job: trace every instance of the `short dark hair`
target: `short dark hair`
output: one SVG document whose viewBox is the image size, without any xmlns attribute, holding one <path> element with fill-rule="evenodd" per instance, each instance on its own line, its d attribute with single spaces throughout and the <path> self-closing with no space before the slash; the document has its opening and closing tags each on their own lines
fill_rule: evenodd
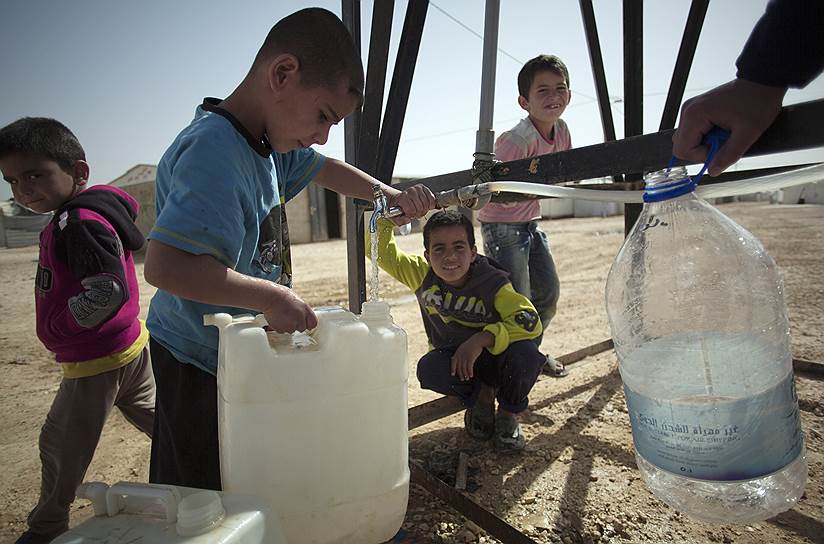
<svg viewBox="0 0 824 544">
<path fill-rule="evenodd" d="M 364 89 L 364 72 L 360 54 L 351 35 L 343 23 L 334 13 L 322 8 L 306 8 L 293 13 L 278 21 L 270 30 L 254 61 L 253 68 L 279 54 L 287 53 L 295 56 L 300 64 L 301 82 L 311 87 L 332 87 L 346 81 L 350 92 L 362 101 Z"/>
<path fill-rule="evenodd" d="M 69 172 L 77 160 L 85 160 L 85 153 L 76 136 L 64 125 L 55 119 L 39 117 L 24 117 L 0 129 L 0 157 L 16 154 L 40 157 L 55 161 L 63 170 Z"/>
<path fill-rule="evenodd" d="M 546 55 L 542 54 L 526 62 L 519 72 L 517 80 L 519 93 L 522 97 L 528 99 L 529 91 L 536 75 L 540 72 L 545 71 L 551 71 L 563 77 L 568 88 L 570 84 L 568 69 L 565 64 L 556 55 Z"/>
<path fill-rule="evenodd" d="M 474 228 L 471 221 L 459 211 L 455 209 L 448 209 L 446 210 L 441 210 L 433 214 L 427 221 L 423 229 L 423 240 L 425 249 L 429 249 L 430 240 L 432 231 L 439 228 L 458 226 L 462 226 L 466 232 L 468 241 L 471 246 L 475 246 Z"/>
</svg>

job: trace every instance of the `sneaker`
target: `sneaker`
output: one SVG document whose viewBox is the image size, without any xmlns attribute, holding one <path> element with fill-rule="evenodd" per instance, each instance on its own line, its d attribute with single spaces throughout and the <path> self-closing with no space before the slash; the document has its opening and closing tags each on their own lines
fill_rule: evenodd
<svg viewBox="0 0 824 544">
<path fill-rule="evenodd" d="M 520 424 L 514 415 L 506 413 L 498 412 L 495 418 L 494 447 L 497 450 L 504 453 L 517 453 L 523 451 L 525 447 L 525 439 L 522 433 Z"/>
<path fill-rule="evenodd" d="M 543 373 L 547 374 L 550 376 L 558 378 L 568 376 L 569 372 L 568 371 L 563 364 L 547 354 L 545 363 L 543 367 Z"/>
<path fill-rule="evenodd" d="M 483 441 L 488 440 L 493 437 L 495 423 L 494 408 L 494 404 L 489 404 L 477 403 L 474 407 L 465 409 L 464 422 L 466 431 L 472 438 Z"/>
</svg>

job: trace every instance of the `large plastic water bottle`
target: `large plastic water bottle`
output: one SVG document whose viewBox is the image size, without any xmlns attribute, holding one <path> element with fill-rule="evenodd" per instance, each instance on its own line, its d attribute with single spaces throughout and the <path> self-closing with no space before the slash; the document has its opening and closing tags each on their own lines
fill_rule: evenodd
<svg viewBox="0 0 824 544">
<path fill-rule="evenodd" d="M 656 496 L 674 508 L 699 519 L 716 522 L 749 522 L 769 518 L 792 507 L 803 493 L 808 471 L 794 385 L 783 285 L 775 263 L 753 235 L 694 194 L 695 184 L 682 167 L 647 175 L 643 211 L 612 265 L 607 281 L 606 294 L 607 309 L 625 393 L 638 466 L 645 482 Z"/>
</svg>

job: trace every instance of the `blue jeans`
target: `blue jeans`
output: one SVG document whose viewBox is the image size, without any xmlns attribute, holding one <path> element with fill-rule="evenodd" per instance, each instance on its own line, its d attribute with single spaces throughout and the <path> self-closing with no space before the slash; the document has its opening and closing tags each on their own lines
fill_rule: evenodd
<svg viewBox="0 0 824 544">
<path fill-rule="evenodd" d="M 481 230 L 483 238 L 485 255 L 492 258 L 510 273 L 510 280 L 515 290 L 530 299 L 539 314 L 544 331 L 548 327 L 556 312 L 560 291 L 559 280 L 546 235 L 538 226 L 535 221 L 524 223 L 482 223 Z M 535 340 L 540 345 L 543 334 Z"/>
</svg>

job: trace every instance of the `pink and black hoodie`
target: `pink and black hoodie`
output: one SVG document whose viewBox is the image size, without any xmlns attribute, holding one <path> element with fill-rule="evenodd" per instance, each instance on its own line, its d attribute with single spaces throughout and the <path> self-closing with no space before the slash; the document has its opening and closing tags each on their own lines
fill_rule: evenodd
<svg viewBox="0 0 824 544">
<path fill-rule="evenodd" d="M 142 247 L 145 239 L 134 223 L 139 207 L 135 199 L 120 189 L 110 186 L 94 186 L 80 193 L 55 212 L 54 218 L 41 233 L 39 261 L 35 287 L 37 332 L 39 338 L 64 366 L 64 376 L 81 377 L 97 374 L 125 365 L 138 355 L 145 345 L 148 337 L 144 324 L 139 319 L 139 293 L 132 252 Z"/>
</svg>

